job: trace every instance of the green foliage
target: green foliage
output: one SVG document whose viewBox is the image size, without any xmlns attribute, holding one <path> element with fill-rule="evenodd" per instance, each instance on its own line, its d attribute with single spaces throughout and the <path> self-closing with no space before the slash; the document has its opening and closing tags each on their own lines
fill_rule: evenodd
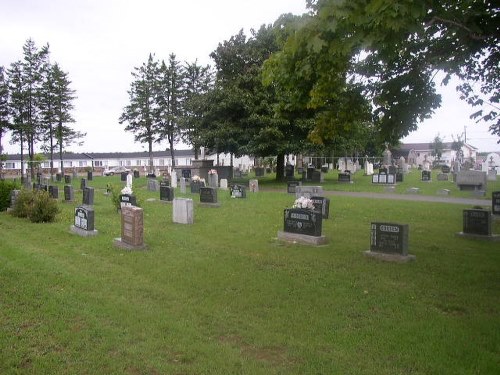
<svg viewBox="0 0 500 375">
<path fill-rule="evenodd" d="M 118 210 L 120 209 L 120 190 L 116 186 L 112 184 L 108 184 L 107 186 L 107 190 L 111 195 L 111 201 L 114 207 Z"/>
<path fill-rule="evenodd" d="M 51 198 L 48 192 L 44 190 L 37 190 L 33 191 L 26 189 L 22 189 L 15 204 L 11 213 L 14 216 L 23 218 L 27 218 L 34 223 L 40 223 L 53 222 L 59 212 L 59 209 L 57 204 L 57 200 Z"/>
<path fill-rule="evenodd" d="M 10 199 L 11 191 L 17 189 L 19 189 L 19 184 L 15 183 L 14 181 L 6 180 L 0 180 L 0 211 L 5 211 L 10 205 Z"/>
</svg>

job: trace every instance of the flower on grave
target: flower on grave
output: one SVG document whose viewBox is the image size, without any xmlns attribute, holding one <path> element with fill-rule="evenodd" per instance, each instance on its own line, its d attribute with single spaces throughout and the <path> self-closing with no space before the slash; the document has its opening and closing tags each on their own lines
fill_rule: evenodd
<svg viewBox="0 0 500 375">
<path fill-rule="evenodd" d="M 296 199 L 293 205 L 293 208 L 312 209 L 314 209 L 314 205 L 312 200 L 308 198 L 301 196 L 300 198 Z"/>
<path fill-rule="evenodd" d="M 192 181 L 194 182 L 205 183 L 205 179 L 198 176 L 199 175 L 195 175 L 192 177 Z"/>
<path fill-rule="evenodd" d="M 217 174 L 217 170 L 213 169 L 210 169 L 208 172 L 209 175 L 212 175 Z"/>
<path fill-rule="evenodd" d="M 132 195 L 133 193 L 132 189 L 130 187 L 126 186 L 121 190 L 121 194 L 126 195 Z"/>
</svg>

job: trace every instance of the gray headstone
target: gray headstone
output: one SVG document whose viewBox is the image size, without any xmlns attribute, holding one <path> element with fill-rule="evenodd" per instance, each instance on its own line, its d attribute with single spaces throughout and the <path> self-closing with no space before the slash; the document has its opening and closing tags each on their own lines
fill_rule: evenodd
<svg viewBox="0 0 500 375">
<path fill-rule="evenodd" d="M 75 208 L 74 226 L 80 229 L 87 231 L 94 231 L 94 209 L 87 206 L 80 206 Z"/>
<path fill-rule="evenodd" d="M 322 186 L 296 186 L 296 198 L 300 198 L 302 196 L 309 198 L 313 196 L 324 196 L 324 194 Z"/>
<path fill-rule="evenodd" d="M 74 201 L 74 193 L 73 186 L 71 185 L 65 185 L 64 188 L 64 197 L 65 201 L 69 201 L 70 202 Z"/>
<path fill-rule="evenodd" d="M 185 198 L 175 198 L 173 201 L 173 222 L 183 224 L 194 224 L 194 215 L 193 200 Z"/>
<path fill-rule="evenodd" d="M 407 224 L 402 224 L 371 222 L 370 251 L 374 252 L 391 253 L 405 256 L 408 255 L 408 246 L 409 228 Z"/>
<path fill-rule="evenodd" d="M 470 234 L 487 236 L 491 236 L 492 232 L 492 219 L 490 210 L 476 209 L 467 209 L 463 211 L 463 233 Z"/>
<path fill-rule="evenodd" d="M 83 205 L 87 205 L 92 206 L 94 203 L 94 188 L 92 187 L 87 187 L 83 189 Z"/>
</svg>

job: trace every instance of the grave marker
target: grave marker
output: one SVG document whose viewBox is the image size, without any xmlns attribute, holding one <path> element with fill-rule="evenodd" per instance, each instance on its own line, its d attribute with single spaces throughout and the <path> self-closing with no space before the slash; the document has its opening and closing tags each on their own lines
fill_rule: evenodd
<svg viewBox="0 0 500 375">
<path fill-rule="evenodd" d="M 172 215 L 174 223 L 187 224 L 194 224 L 194 215 L 193 200 L 185 198 L 175 198 L 173 201 L 173 215 Z"/>
<path fill-rule="evenodd" d="M 303 196 L 307 198 L 311 198 L 313 196 L 324 196 L 324 192 L 323 191 L 322 186 L 296 186 L 296 194 L 295 192 L 296 198 L 301 198 L 299 197 Z"/>
<path fill-rule="evenodd" d="M 328 219 L 329 217 L 330 199 L 325 197 L 318 196 L 314 196 L 310 198 L 313 202 L 316 211 L 321 213 L 323 219 Z"/>
<path fill-rule="evenodd" d="M 292 208 L 284 210 L 284 231 L 278 231 L 278 239 L 295 243 L 295 242 L 310 245 L 319 245 L 327 243 L 326 237 L 322 235 L 322 213 L 310 209 Z"/>
<path fill-rule="evenodd" d="M 421 173 L 421 181 L 427 182 L 431 181 L 431 171 L 429 170 L 423 170 Z"/>
<path fill-rule="evenodd" d="M 500 215 L 500 191 L 494 191 L 496 192 L 492 192 L 492 214 L 495 215 Z"/>
<path fill-rule="evenodd" d="M 65 202 L 73 202 L 74 200 L 74 193 L 73 186 L 71 185 L 65 185 L 64 188 L 64 196 Z"/>
<path fill-rule="evenodd" d="M 83 193 L 82 204 L 84 205 L 93 206 L 94 202 L 94 188 L 92 187 L 86 187 L 85 189 L 84 187 Z"/>
<path fill-rule="evenodd" d="M 492 232 L 492 226 L 491 213 L 489 210 L 479 209 L 464 209 L 463 212 L 463 233 L 468 234 L 484 236 L 491 236 Z"/>
<path fill-rule="evenodd" d="M 231 198 L 246 198 L 246 190 L 244 186 L 240 185 L 231 185 L 229 191 L 230 189 L 230 194 Z"/>
<path fill-rule="evenodd" d="M 258 180 L 256 179 L 252 179 L 250 180 L 249 181 L 249 188 L 251 192 L 257 192 L 259 191 L 259 187 Z"/>
<path fill-rule="evenodd" d="M 54 199 L 58 199 L 59 197 L 59 193 L 58 186 L 49 185 L 48 190 L 49 188 L 49 193 L 50 197 Z"/>
<path fill-rule="evenodd" d="M 200 201 L 201 205 L 205 206 L 214 207 L 218 207 L 221 205 L 218 203 L 217 196 L 217 189 L 212 187 L 204 187 L 200 188 Z"/>
<path fill-rule="evenodd" d="M 291 194 L 295 194 L 296 192 L 296 187 L 301 185 L 301 182 L 299 181 L 288 181 L 287 184 L 287 193 Z"/>
<path fill-rule="evenodd" d="M 114 239 L 114 244 L 119 247 L 132 250 L 136 249 L 139 250 L 147 248 L 144 242 L 144 218 L 143 209 L 135 206 L 124 206 L 121 211 L 121 238 Z"/>
<path fill-rule="evenodd" d="M 399 262 L 407 262 L 415 259 L 415 255 L 408 254 L 408 247 L 409 227 L 407 224 L 403 224 L 380 222 L 371 222 L 370 239 L 370 250 L 365 251 L 365 255 L 377 258 L 383 260 Z"/>
<path fill-rule="evenodd" d="M 84 237 L 93 236 L 97 235 L 97 230 L 95 230 L 95 222 L 94 211 L 92 207 L 84 206 L 80 206 L 75 208 L 74 219 L 74 223 L 71 227 L 71 231 L 74 233 Z"/>
<path fill-rule="evenodd" d="M 165 202 L 169 202 L 173 201 L 174 197 L 174 188 L 169 186 L 167 181 L 161 181 L 160 184 L 160 200 Z"/>
<path fill-rule="evenodd" d="M 131 194 L 120 194 L 119 199 L 120 197 L 120 206 L 122 210 L 124 207 L 137 206 L 137 203 L 135 195 Z"/>
</svg>

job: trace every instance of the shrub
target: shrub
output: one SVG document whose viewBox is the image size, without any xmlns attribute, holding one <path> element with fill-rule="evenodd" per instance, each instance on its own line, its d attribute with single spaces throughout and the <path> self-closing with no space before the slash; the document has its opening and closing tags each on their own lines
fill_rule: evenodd
<svg viewBox="0 0 500 375">
<path fill-rule="evenodd" d="M 9 206 L 10 208 L 10 199 L 11 191 L 17 189 L 19 189 L 19 185 L 13 181 L 4 180 L 0 180 L 0 211 L 5 211 Z"/>
<path fill-rule="evenodd" d="M 53 222 L 59 210 L 56 200 L 52 199 L 47 191 L 42 190 L 34 191 L 23 189 L 20 193 L 16 202 L 16 204 L 11 213 L 16 217 L 29 218 L 30 221 L 35 223 L 46 222 Z"/>
</svg>

